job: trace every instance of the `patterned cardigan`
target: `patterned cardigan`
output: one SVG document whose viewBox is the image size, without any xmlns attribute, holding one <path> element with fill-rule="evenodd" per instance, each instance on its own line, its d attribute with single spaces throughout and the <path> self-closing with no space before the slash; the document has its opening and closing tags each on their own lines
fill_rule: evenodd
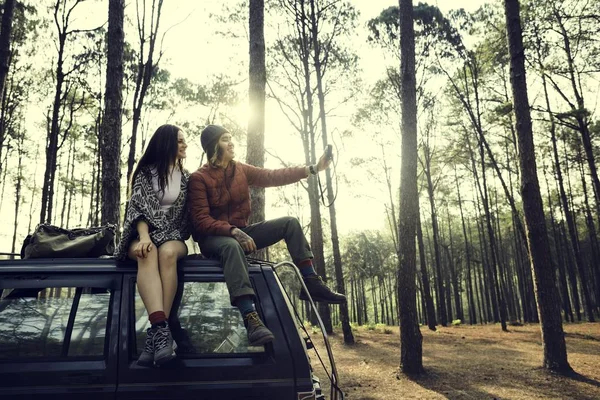
<svg viewBox="0 0 600 400">
<path fill-rule="evenodd" d="M 157 195 L 152 186 L 150 170 L 146 168 L 139 171 L 132 185 L 132 193 L 126 211 L 121 239 L 114 253 L 115 258 L 121 260 L 126 259 L 131 241 L 138 238 L 137 223 L 142 219 L 148 224 L 150 238 L 157 248 L 165 242 L 172 240 L 184 241 L 190 237 L 190 230 L 187 201 L 187 189 L 189 177 L 189 171 L 183 170 L 181 176 L 180 193 L 171 207 L 166 212 L 162 209 Z"/>
</svg>

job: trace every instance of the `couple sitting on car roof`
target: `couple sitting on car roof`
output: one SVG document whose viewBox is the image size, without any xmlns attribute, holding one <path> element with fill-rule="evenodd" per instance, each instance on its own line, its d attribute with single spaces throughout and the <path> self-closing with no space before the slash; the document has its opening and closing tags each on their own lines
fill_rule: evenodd
<svg viewBox="0 0 600 400">
<path fill-rule="evenodd" d="M 184 242 L 191 234 L 205 256 L 220 259 L 231 301 L 242 313 L 250 345 L 262 345 L 272 341 L 275 337 L 259 318 L 254 305 L 254 291 L 249 278 L 246 254 L 285 240 L 291 257 L 303 276 L 305 284 L 313 300 L 328 303 L 345 303 L 345 296 L 331 291 L 316 273 L 312 261 L 313 255 L 297 218 L 285 217 L 248 225 L 250 206 L 249 186 L 268 187 L 291 184 L 328 168 L 330 161 L 323 155 L 315 165 L 269 170 L 234 161 L 235 154 L 231 135 L 223 126 L 207 125 L 201 133 L 201 145 L 207 156 L 207 163 L 190 175 L 183 167 L 187 146 L 183 131 L 176 126 L 167 124 L 158 128 L 150 140 L 132 175 L 130 193 L 121 240 L 114 255 L 119 259 L 130 258 L 138 262 L 137 287 L 148 314 L 151 326 L 148 330 L 144 349 L 138 360 L 139 365 L 163 364 L 175 357 L 176 344 L 173 339 L 167 323 L 177 288 L 177 261 L 188 253 Z M 299 298 L 308 299 L 303 290 Z"/>
</svg>

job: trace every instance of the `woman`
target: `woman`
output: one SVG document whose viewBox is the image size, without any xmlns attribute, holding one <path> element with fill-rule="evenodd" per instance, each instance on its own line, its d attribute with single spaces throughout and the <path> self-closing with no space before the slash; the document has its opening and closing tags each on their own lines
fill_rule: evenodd
<svg viewBox="0 0 600 400">
<path fill-rule="evenodd" d="M 147 311 L 151 325 L 148 329 L 144 349 L 138 360 L 138 364 L 143 366 L 160 365 L 174 358 L 176 346 L 167 322 L 177 288 L 177 261 L 187 254 L 187 247 L 184 242 L 190 235 L 187 223 L 186 203 L 189 174 L 183 167 L 187 147 L 182 130 L 176 126 L 167 124 L 159 127 L 153 135 L 132 176 L 131 183 L 131 196 L 127 208 L 122 237 L 115 253 L 117 259 L 129 258 L 137 261 L 138 266 L 137 281 L 138 290 Z"/>
<path fill-rule="evenodd" d="M 244 254 L 272 245 L 283 239 L 294 262 L 302 274 L 309 292 L 314 300 L 330 303 L 345 303 L 345 296 L 331 291 L 315 272 L 312 262 L 313 255 L 297 218 L 285 217 L 249 225 L 250 207 L 249 186 L 267 187 L 291 184 L 326 169 L 331 161 L 324 156 L 313 166 L 268 170 L 234 161 L 235 153 L 230 133 L 221 126 L 209 125 L 201 133 L 201 143 L 209 162 L 190 175 L 189 200 L 195 240 L 199 243 L 202 252 L 205 256 L 220 258 L 232 305 L 237 306 L 243 317 L 250 345 L 262 345 L 273 340 L 273 334 L 263 324 L 255 310 L 253 302 L 255 294 L 247 272 L 248 264 Z M 307 299 L 306 293 L 301 293 L 300 299 Z"/>
</svg>

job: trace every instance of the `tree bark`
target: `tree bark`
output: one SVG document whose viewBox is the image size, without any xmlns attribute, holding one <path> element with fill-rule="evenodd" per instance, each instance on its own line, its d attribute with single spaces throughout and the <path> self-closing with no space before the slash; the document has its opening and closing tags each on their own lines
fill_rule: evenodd
<svg viewBox="0 0 600 400">
<path fill-rule="evenodd" d="M 415 244 L 418 203 L 417 176 L 417 116 L 416 93 L 415 60 L 415 45 L 413 11 L 412 0 L 399 0 L 400 18 L 400 43 L 401 61 L 400 65 L 401 77 L 401 96 L 402 160 L 401 173 L 399 223 L 398 276 L 398 290 L 401 345 L 400 368 L 404 373 L 419 374 L 423 372 L 422 353 L 422 335 L 419 328 L 416 311 L 416 242 Z"/>
<path fill-rule="evenodd" d="M 323 86 L 323 78 L 325 73 L 321 64 L 321 50 L 320 43 L 318 39 L 318 25 L 316 17 L 315 0 L 310 0 L 311 33 L 313 46 L 313 58 L 315 67 L 317 84 L 317 95 L 319 102 L 319 116 L 321 123 L 321 133 L 324 148 L 328 143 L 328 138 L 325 107 L 325 96 Z M 327 195 L 329 207 L 331 236 L 336 284 L 336 288 L 339 293 L 345 294 L 345 286 L 343 276 L 343 271 L 337 226 L 336 210 L 334 204 L 335 198 L 332 186 L 331 172 L 328 168 L 326 172 Z M 345 344 L 354 344 L 354 338 L 348 317 L 347 303 L 341 303 L 339 307 Z"/>
<path fill-rule="evenodd" d="M 418 218 L 416 227 L 417 231 L 417 240 L 418 244 L 421 278 L 423 286 L 423 295 L 425 303 L 425 308 L 427 319 L 428 328 L 433 331 L 436 331 L 436 327 L 437 323 L 435 309 L 430 286 L 429 275 L 427 270 L 426 257 L 422 230 L 421 225 L 420 211 L 417 209 L 417 218 Z M 418 201 L 416 206 L 419 206 Z"/>
<path fill-rule="evenodd" d="M 294 10 L 296 14 L 296 27 L 300 44 L 301 59 L 304 82 L 306 104 L 306 108 L 303 113 L 304 121 L 303 143 L 304 147 L 306 164 L 316 164 L 314 121 L 313 94 L 309 61 L 310 57 L 310 36 L 307 30 L 307 15 L 304 2 L 300 2 L 298 10 L 298 3 Z M 326 274 L 324 253 L 323 246 L 323 232 L 317 183 L 314 177 L 308 179 L 308 184 L 309 200 L 311 216 L 311 247 L 313 252 L 316 272 L 326 281 Z M 328 333 L 333 333 L 333 328 L 331 322 L 329 307 L 323 303 L 319 303 L 319 312 Z M 361 310 L 357 311 L 360 315 Z"/>
<path fill-rule="evenodd" d="M 455 166 L 454 170 L 455 174 L 456 189 L 457 187 L 458 202 L 461 218 L 461 224 L 462 228 L 465 247 L 465 256 L 466 258 L 465 263 L 467 271 L 467 296 L 469 307 L 469 320 L 470 324 L 476 324 L 477 320 L 475 308 L 475 304 L 473 296 L 473 291 L 471 271 L 471 257 L 470 246 L 467 235 L 467 231 L 465 221 L 462 204 L 462 199 L 460 193 L 460 189 L 458 181 L 458 177 Z"/>
<path fill-rule="evenodd" d="M 448 264 L 451 278 L 452 282 L 452 286 L 454 298 L 454 307 L 455 305 L 457 319 L 459 319 L 464 323 L 464 313 L 460 294 L 461 292 L 460 282 L 454 262 L 454 248 L 452 230 L 452 222 L 450 216 L 449 209 L 450 208 L 446 207 L 448 221 L 449 239 L 450 245 L 445 247 L 449 260 Z"/>
<path fill-rule="evenodd" d="M 140 16 L 140 11 L 137 9 L 137 25 L 140 42 L 140 51 L 138 61 L 138 68 L 133 103 L 132 128 L 132 133 L 127 163 L 127 181 L 130 181 L 136 159 L 137 133 L 140 122 L 145 96 L 150 86 L 158 65 L 158 61 L 154 62 L 155 53 L 155 49 L 162 11 L 163 0 L 153 0 L 152 3 L 150 29 L 149 38 L 147 39 L 144 25 L 146 12 L 145 7 L 145 2 L 142 2 L 142 16 Z M 146 40 L 148 40 L 148 52 L 147 57 L 144 57 L 145 45 Z"/>
<path fill-rule="evenodd" d="M 552 234 L 558 267 L 559 287 L 565 321 L 569 322 L 569 317 L 572 323 L 573 321 L 573 316 L 571 308 L 566 279 L 562 246 L 562 241 L 557 231 L 556 224 L 557 226 L 556 219 L 554 215 L 554 207 L 550 191 L 550 186 L 546 175 L 546 171 L 544 167 L 544 174 L 546 182 L 548 202 L 548 207 L 550 211 L 550 221 L 552 229 Z"/>
<path fill-rule="evenodd" d="M 264 23 L 264 0 L 249 0 L 249 111 L 246 163 L 259 167 L 264 167 L 264 141 L 265 119 L 265 95 L 266 77 L 265 54 Z M 265 188 L 252 187 L 250 191 L 251 195 L 251 210 L 250 223 L 260 222 L 265 219 Z M 261 259 L 266 254 L 260 254 Z"/>
<path fill-rule="evenodd" d="M 65 227 L 68 229 L 70 225 L 71 214 L 72 210 L 72 201 L 75 194 L 75 180 L 74 176 L 75 164 L 75 157 L 76 153 L 75 144 L 75 140 L 72 143 L 72 149 L 73 155 L 71 159 L 70 171 L 69 184 L 69 191 L 67 208 L 66 225 Z"/>
<path fill-rule="evenodd" d="M 595 287 L 596 307 L 600 312 L 600 250 L 598 244 L 597 234 L 589 204 L 587 189 L 587 185 L 583 168 L 581 157 L 579 157 L 579 168 L 581 176 L 582 185 L 584 197 L 584 208 L 586 221 L 586 225 L 588 229 L 588 235 L 592 254 L 591 259 L 591 263 L 592 273 L 595 277 L 596 289 Z"/>
<path fill-rule="evenodd" d="M 11 249 L 11 253 L 15 253 L 16 249 L 16 243 L 17 231 L 19 219 L 19 212 L 22 200 L 21 191 L 23 179 L 23 168 L 24 142 L 24 136 L 22 132 L 17 139 L 17 148 L 18 158 L 17 173 L 15 189 L 15 214 L 13 224 L 13 233 Z"/>
<path fill-rule="evenodd" d="M 63 194 L 62 206 L 60 218 L 60 226 L 64 228 L 64 219 L 66 210 L 68 193 L 69 191 L 69 181 L 71 160 L 74 155 L 73 152 L 73 145 L 74 141 L 72 139 L 69 144 L 69 148 L 67 156 L 67 161 L 64 175 Z M 61 164 L 62 162 L 62 156 L 61 158 Z"/>
<path fill-rule="evenodd" d="M 537 172 L 530 111 L 527 90 L 524 52 L 518 0 L 504 0 L 509 53 L 511 58 L 510 67 L 510 74 L 519 147 L 519 162 L 521 174 L 521 192 L 525 217 L 528 245 L 535 283 L 535 292 L 541 326 L 544 357 L 543 364 L 545 368 L 560 372 L 571 372 L 572 370 L 567 360 L 567 353 L 560 312 L 560 302 L 555 282 L 555 276 L 550 257 L 550 250 Z"/>
<path fill-rule="evenodd" d="M 3 10 L 0 35 L 0 97 L 5 93 L 5 84 L 9 69 L 11 54 L 10 48 L 11 40 L 12 23 L 14 12 L 15 0 L 5 0 Z M 0 176 L 4 166 L 2 162 L 2 153 L 5 136 L 5 131 L 3 127 L 0 131 Z"/>
<path fill-rule="evenodd" d="M 582 93 L 578 87 L 581 81 L 580 76 L 576 76 L 576 72 L 569 34 L 563 22 L 563 17 L 558 9 L 553 6 L 553 13 L 556 21 L 559 25 L 563 43 L 562 49 L 564 50 L 567 60 L 567 69 L 568 75 L 576 102 L 575 104 L 568 100 L 571 109 L 574 113 L 578 129 L 581 135 L 581 142 L 585 152 L 590 174 L 596 205 L 597 218 L 600 222 L 600 180 L 598 175 L 593 146 L 590 135 L 589 128 L 589 122 L 585 110 L 585 102 Z M 555 84 L 555 89 L 559 90 Z"/>
<path fill-rule="evenodd" d="M 104 98 L 105 108 L 99 135 L 102 175 L 100 183 L 102 196 L 101 215 L 101 225 L 114 224 L 118 226 L 120 221 L 121 165 L 122 111 L 123 97 L 122 93 L 124 70 L 123 66 L 124 44 L 124 14 L 125 0 L 110 0 L 108 12 L 108 28 L 107 37 L 108 41 L 106 83 Z"/>
</svg>

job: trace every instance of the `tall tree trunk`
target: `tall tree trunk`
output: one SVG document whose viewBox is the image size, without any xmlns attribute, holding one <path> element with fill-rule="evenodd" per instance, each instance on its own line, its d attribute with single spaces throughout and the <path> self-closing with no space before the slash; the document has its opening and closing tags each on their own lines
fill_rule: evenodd
<svg viewBox="0 0 600 400">
<path fill-rule="evenodd" d="M 264 141 L 265 119 L 265 95 L 266 77 L 265 54 L 264 23 L 264 0 L 249 0 L 249 111 L 246 163 L 259 167 L 264 167 Z M 251 199 L 251 213 L 250 220 L 251 224 L 265 220 L 265 188 L 252 187 L 250 191 Z M 259 258 L 265 258 L 265 252 L 259 252 Z"/>
<path fill-rule="evenodd" d="M 317 83 L 317 94 L 319 102 L 319 116 L 321 123 L 321 133 L 324 148 L 328 145 L 328 138 L 325 107 L 325 95 L 323 87 L 323 83 L 324 71 L 321 64 L 321 49 L 318 37 L 318 26 L 316 18 L 315 0 L 310 0 L 311 11 L 310 13 L 314 61 Z M 332 186 L 331 172 L 329 168 L 326 171 L 327 195 L 329 207 L 331 236 L 336 284 L 336 288 L 339 293 L 345 294 L 345 288 L 341 255 L 337 226 L 336 210 L 334 204 L 335 198 Z M 348 314 L 347 303 L 341 303 L 339 307 L 345 344 L 354 344 L 354 338 L 348 318 Z"/>
<path fill-rule="evenodd" d="M 561 224 L 560 227 L 562 246 L 567 262 L 567 273 L 570 286 L 572 299 L 575 310 L 575 314 L 578 322 L 582 320 L 580 299 L 579 298 L 579 286 L 576 274 L 576 270 L 573 265 L 572 258 L 570 255 L 569 247 L 566 230 L 564 224 Z"/>
<path fill-rule="evenodd" d="M 546 369 L 562 372 L 571 372 L 572 370 L 567 360 L 567 353 L 561 319 L 559 297 L 555 282 L 555 276 L 550 257 L 550 250 L 537 172 L 531 120 L 527 90 L 524 52 L 518 0 L 504 0 L 508 45 L 510 56 L 510 73 L 519 149 L 519 162 L 521 174 L 521 193 L 523 201 L 529 251 L 535 282 L 535 291 L 542 334 L 544 358 L 543 364 Z"/>
<path fill-rule="evenodd" d="M 591 261 L 591 266 L 594 276 L 595 274 L 596 290 L 595 294 L 596 298 L 596 308 L 600 309 L 600 247 L 599 249 L 596 230 L 589 204 L 587 189 L 587 185 L 583 168 L 581 157 L 579 157 L 579 163 L 584 199 L 584 208 L 586 221 L 586 225 L 588 229 L 588 235 L 592 254 Z"/>
<path fill-rule="evenodd" d="M 499 297 L 499 291 L 496 282 L 496 260 L 495 243 L 488 200 L 487 183 L 485 169 L 485 155 L 481 140 L 478 141 L 481 161 L 482 173 L 482 178 L 481 183 L 478 177 L 474 152 L 468 137 L 466 141 L 469 153 L 478 194 L 483 205 L 485 222 L 481 220 L 481 226 L 480 230 L 482 255 L 485 255 L 484 259 L 486 262 L 482 270 L 486 284 L 486 296 L 489 297 L 488 302 L 488 307 L 491 304 L 494 322 L 502 321 L 502 313 L 497 312 L 502 309 Z M 488 258 L 488 242 L 486 242 L 486 227 L 489 241 L 489 248 L 490 252 Z M 476 203 L 478 210 L 478 214 L 481 215 L 479 200 Z M 488 309 L 488 320 L 490 319 L 489 308 Z M 505 322 L 502 326 L 503 330 L 505 329 Z"/>
<path fill-rule="evenodd" d="M 448 320 L 448 313 L 446 301 L 446 291 L 444 285 L 444 277 L 442 272 L 440 247 L 439 230 L 435 203 L 433 182 L 431 175 L 431 155 L 429 146 L 425 146 L 424 159 L 423 165 L 425 174 L 427 179 L 427 189 L 430 206 L 433 238 L 434 251 L 436 274 L 437 291 L 439 299 L 438 306 L 438 310 L 440 318 L 440 322 L 443 327 L 447 326 Z"/>
<path fill-rule="evenodd" d="M 481 276 L 481 273 L 476 266 L 474 270 L 474 278 L 476 290 L 479 294 L 476 299 L 479 312 L 479 322 L 483 323 L 488 321 L 487 316 L 487 310 L 485 310 L 486 304 L 486 300 L 485 293 L 483 285 L 483 280 Z M 471 226 L 469 224 L 469 242 L 473 243 Z M 479 232 L 479 225 L 476 220 L 476 222 Z M 482 270 L 483 268 L 483 260 L 482 262 Z M 483 259 L 483 254 L 481 256 Z"/>
<path fill-rule="evenodd" d="M 122 112 L 123 97 L 122 92 L 124 72 L 123 62 L 124 48 L 124 16 L 125 0 L 109 0 L 108 14 L 106 86 L 104 96 L 105 107 L 99 134 L 99 148 L 101 159 L 101 178 L 100 182 L 102 196 L 101 215 L 101 225 L 114 224 L 118 226 L 120 221 L 121 165 Z"/>
<path fill-rule="evenodd" d="M 70 183 L 69 181 L 71 160 L 74 155 L 74 140 L 71 140 L 67 156 L 66 172 L 64 175 L 65 182 L 63 186 L 63 197 L 61 213 L 60 218 L 60 226 L 64 228 L 64 219 L 67 206 L 67 201 Z M 61 164 L 62 162 L 62 156 L 61 158 Z"/>
<path fill-rule="evenodd" d="M 578 86 L 581 82 L 580 76 L 576 76 L 575 64 L 571 47 L 571 43 L 568 32 L 564 24 L 563 17 L 557 8 L 553 6 L 554 16 L 556 21 L 559 25 L 564 46 L 562 46 L 567 60 L 567 69 L 568 75 L 576 102 L 575 104 L 569 102 L 570 107 L 574 113 L 578 128 L 581 135 L 581 142 L 584 148 L 592 182 L 593 190 L 596 202 L 596 211 L 598 220 L 600 221 L 600 180 L 598 175 L 593 146 L 590 135 L 588 121 L 587 113 L 584 112 L 585 108 L 584 98 Z M 555 89 L 564 97 L 557 85 L 554 85 Z"/>
<path fill-rule="evenodd" d="M 546 172 L 546 168 L 544 168 L 544 175 L 547 189 L 548 205 L 550 212 L 550 219 L 552 230 L 555 251 L 558 267 L 559 287 L 565 321 L 569 322 L 569 316 L 573 322 L 573 314 L 572 314 L 566 279 L 562 246 L 562 240 L 557 231 L 556 225 L 557 225 L 554 213 L 554 206 L 550 192 L 550 187 Z"/>
<path fill-rule="evenodd" d="M 11 249 L 11 253 L 15 253 L 16 247 L 15 249 L 16 243 L 17 231 L 19 219 L 19 211 L 21 204 L 21 191 L 23 179 L 23 169 L 24 141 L 24 137 L 23 133 L 19 133 L 19 137 L 17 139 L 17 146 L 18 157 L 17 174 L 15 188 L 15 214 L 13 224 L 13 233 Z"/>
<path fill-rule="evenodd" d="M 556 172 L 559 189 L 561 204 L 567 223 L 571 247 L 574 255 L 576 265 L 580 276 L 584 298 L 584 307 L 589 321 L 594 322 L 591 300 L 587 284 L 587 276 L 578 238 L 576 225 L 568 202 L 566 193 L 563 182 L 562 170 L 559 158 L 556 134 L 556 126 L 553 113 L 552 112 L 547 87 L 546 76 L 544 72 L 542 75 L 542 82 L 547 110 L 550 123 L 550 129 L 555 171 Z M 537 37 L 538 46 L 536 46 L 538 55 L 537 58 L 541 68 L 541 56 L 540 49 L 541 41 Z"/>
<path fill-rule="evenodd" d="M 48 116 L 49 120 L 46 142 L 46 161 L 44 179 L 42 186 L 42 201 L 40 215 L 40 223 L 51 223 L 53 209 L 55 180 L 58 152 L 66 140 L 73 125 L 73 114 L 84 104 L 85 96 L 77 97 L 75 87 L 66 80 L 68 74 L 84 66 L 80 63 L 72 67 L 68 72 L 64 72 L 65 48 L 69 35 L 81 31 L 69 29 L 73 11 L 81 2 L 74 2 L 68 10 L 65 3 L 60 0 L 56 0 L 53 6 L 53 16 L 58 36 L 56 70 L 55 68 L 56 80 L 51 114 Z M 62 124 L 66 121 L 66 127 Z"/>
<path fill-rule="evenodd" d="M 465 263 L 467 271 L 467 288 L 468 292 L 467 295 L 469 307 L 469 321 L 472 325 L 477 323 L 477 319 L 475 311 L 475 303 L 473 297 L 473 292 L 471 272 L 471 258 L 470 247 L 467 235 L 467 231 L 465 221 L 462 205 L 462 201 L 460 193 L 460 189 L 457 176 L 456 167 L 454 167 L 456 187 L 457 188 L 458 202 L 461 218 L 461 223 L 463 234 L 465 246 L 465 256 L 466 258 Z"/>
<path fill-rule="evenodd" d="M 147 38 L 145 23 L 146 9 L 145 2 L 142 2 L 142 15 L 140 15 L 140 9 L 136 10 L 137 20 L 137 29 L 140 41 L 140 49 L 137 68 L 136 85 L 134 94 L 132 120 L 132 133 L 127 163 L 127 181 L 130 181 L 136 159 L 137 133 L 140 122 L 145 96 L 150 86 L 158 65 L 158 61 L 154 62 L 155 53 L 155 49 L 162 11 L 163 0 L 152 0 L 150 30 L 149 35 Z M 148 53 L 146 57 L 144 56 L 146 39 L 148 42 Z"/>
<path fill-rule="evenodd" d="M 101 189 L 100 184 L 101 186 L 101 162 L 100 149 L 97 149 L 96 156 L 96 163 L 95 167 L 96 175 L 96 186 L 94 206 L 94 211 L 93 218 L 92 222 L 94 226 L 99 226 L 99 216 L 101 203 L 100 199 Z"/>
<path fill-rule="evenodd" d="M 499 253 L 498 253 L 496 237 L 493 226 L 490 202 L 490 196 L 487 185 L 483 148 L 480 141 L 480 154 L 482 165 L 482 183 L 481 192 L 483 206 L 485 214 L 485 224 L 489 241 L 490 259 L 489 257 L 491 273 L 490 279 L 491 285 L 491 291 L 497 302 L 497 303 L 502 331 L 507 331 L 506 318 L 507 320 L 505 298 L 502 292 L 502 287 L 500 279 L 499 268 Z"/>
<path fill-rule="evenodd" d="M 514 303 L 512 300 L 512 285 L 507 284 L 508 265 L 505 261 L 503 245 L 502 232 L 500 222 L 500 213 L 498 205 L 498 195 L 497 190 L 494 190 L 495 220 L 496 223 L 494 228 L 497 233 L 497 243 L 496 247 L 498 250 L 498 274 L 500 290 L 505 301 L 505 306 L 507 310 L 507 320 L 514 320 L 510 317 L 515 315 Z"/>
<path fill-rule="evenodd" d="M 15 0 L 5 0 L 3 9 L 0 36 L 0 95 L 5 94 L 5 83 L 9 68 L 11 56 L 10 43 L 15 2 Z M 4 166 L 2 162 L 2 153 L 5 136 L 5 130 L 3 126 L 0 130 L 0 176 Z"/>
<path fill-rule="evenodd" d="M 567 229 L 563 223 L 561 229 L 564 251 L 567 262 L 569 283 L 571 287 L 571 295 L 573 298 L 573 302 L 576 313 L 577 320 L 581 322 L 582 318 L 581 310 L 582 310 L 580 295 L 579 284 L 577 276 L 577 271 L 576 264 L 574 267 L 573 253 L 569 244 Z M 563 147 L 565 167 L 565 173 L 567 181 L 568 204 L 572 207 L 574 203 L 573 200 L 573 191 L 571 186 L 569 156 L 567 150 L 567 143 L 566 138 L 563 134 Z M 562 206 L 561 209 L 562 220 L 566 220 Z"/>
<path fill-rule="evenodd" d="M 401 173 L 399 223 L 398 278 L 398 288 L 401 346 L 400 368 L 404 373 L 419 374 L 423 372 L 422 355 L 422 335 L 419 328 L 416 311 L 416 230 L 418 206 L 417 173 L 417 116 L 416 93 L 415 60 L 415 44 L 413 20 L 413 7 L 412 0 L 399 0 L 400 20 L 401 85 L 401 107 L 402 147 L 401 152 L 402 160 Z"/>
<path fill-rule="evenodd" d="M 33 214 L 33 205 L 34 203 L 33 199 L 35 196 L 37 189 L 37 181 L 36 176 L 37 178 L 38 163 L 36 163 L 34 168 L 34 172 L 32 177 L 33 181 L 32 193 L 30 199 L 29 218 L 27 232 L 28 233 L 32 232 Z M 37 160 L 39 156 L 39 142 L 36 146 L 36 154 L 34 159 Z"/>
<path fill-rule="evenodd" d="M 57 163 L 59 124 L 59 114 L 64 80 L 63 63 L 64 50 L 66 38 L 65 35 L 59 34 L 59 38 L 58 55 L 56 71 L 56 80 L 50 128 L 48 135 L 46 150 L 46 161 L 44 178 L 42 186 L 42 202 L 40 214 L 40 223 L 50 223 L 52 216 L 52 206 L 54 191 L 54 176 Z"/>
<path fill-rule="evenodd" d="M 70 225 L 71 214 L 72 208 L 72 201 L 76 191 L 75 186 L 74 170 L 75 168 L 75 140 L 72 143 L 72 149 L 73 155 L 71 159 L 70 171 L 69 182 L 69 190 L 67 210 L 66 223 L 66 228 L 68 229 Z"/>
<path fill-rule="evenodd" d="M 249 5 L 249 112 L 247 139 L 247 149 L 246 162 L 257 167 L 264 167 L 264 148 L 266 81 L 264 24 L 264 0 L 250 0 Z M 250 187 L 251 209 L 250 224 L 265 220 L 265 189 L 258 187 Z M 263 259 L 268 259 L 268 249 L 261 249 L 256 252 L 256 258 Z"/>
<path fill-rule="evenodd" d="M 464 322 L 464 313 L 462 305 L 461 297 L 460 293 L 461 293 L 460 281 L 458 276 L 454 262 L 454 250 L 451 220 L 448 206 L 446 208 L 447 212 L 449 235 L 449 239 L 450 245 L 445 247 L 446 249 L 449 260 L 448 264 L 450 272 L 450 276 L 452 280 L 452 284 L 454 299 L 454 303 L 456 311 L 457 318 Z"/>
<path fill-rule="evenodd" d="M 417 239 L 419 254 L 421 277 L 423 288 L 423 295 L 425 303 L 425 308 L 427 319 L 428 328 L 433 331 L 436 331 L 436 325 L 437 325 L 435 309 L 430 286 L 429 275 L 427 271 L 426 257 L 422 232 L 421 225 L 420 210 L 417 210 L 417 223 L 416 227 L 417 231 Z M 419 207 L 419 203 L 417 201 L 417 207 Z"/>
<path fill-rule="evenodd" d="M 489 264 L 487 250 L 487 244 L 484 231 L 483 224 L 481 220 L 481 212 L 478 212 L 479 218 L 476 219 L 478 233 L 480 252 L 482 260 L 480 274 L 480 284 L 483 296 L 485 309 L 486 322 L 492 321 L 497 322 L 499 321 L 498 314 L 493 310 L 497 310 L 497 304 L 493 295 L 493 293 L 490 287 L 489 268 Z M 476 204 L 478 205 L 479 199 Z"/>
<path fill-rule="evenodd" d="M 296 27 L 301 49 L 301 54 L 300 54 L 303 72 L 306 104 L 306 108 L 303 114 L 304 122 L 303 143 L 305 155 L 305 164 L 316 164 L 314 121 L 313 94 L 309 61 L 310 57 L 310 38 L 306 22 L 308 20 L 304 2 L 299 3 L 294 10 L 295 14 Z M 323 243 L 323 233 L 318 190 L 316 179 L 309 177 L 308 182 L 309 201 L 311 216 L 311 247 L 313 252 L 316 272 L 326 281 L 326 274 Z M 333 333 L 333 328 L 331 322 L 329 306 L 323 303 L 319 303 L 319 312 L 328 333 Z M 359 316 L 362 310 L 358 310 Z"/>
</svg>

